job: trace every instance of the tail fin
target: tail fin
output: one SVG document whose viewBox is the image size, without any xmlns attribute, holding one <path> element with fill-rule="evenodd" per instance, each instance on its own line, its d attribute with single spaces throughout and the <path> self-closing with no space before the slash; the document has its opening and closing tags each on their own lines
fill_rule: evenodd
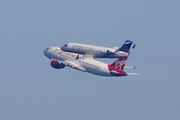
<svg viewBox="0 0 180 120">
<path fill-rule="evenodd" d="M 128 56 L 121 57 L 116 59 L 117 60 L 110 65 L 120 70 L 123 70 L 126 62 L 130 53 L 129 50 L 130 49 L 133 42 L 129 40 L 126 40 L 124 44 L 123 44 L 121 48 L 118 49 L 121 51 L 129 53 L 128 54 Z"/>
<path fill-rule="evenodd" d="M 128 52 L 129 52 L 129 50 L 133 42 L 129 40 L 126 40 L 124 44 L 119 48 L 119 51 Z"/>
<path fill-rule="evenodd" d="M 127 76 L 127 73 L 124 71 L 123 70 L 125 66 L 125 64 L 127 60 L 128 56 L 124 56 L 126 57 L 117 58 L 116 61 L 111 64 L 108 65 L 108 68 L 112 76 Z"/>
<path fill-rule="evenodd" d="M 123 70 L 126 62 L 128 58 L 128 56 L 124 56 L 126 57 L 117 58 L 116 61 L 115 61 L 110 65 L 120 70 Z"/>
</svg>

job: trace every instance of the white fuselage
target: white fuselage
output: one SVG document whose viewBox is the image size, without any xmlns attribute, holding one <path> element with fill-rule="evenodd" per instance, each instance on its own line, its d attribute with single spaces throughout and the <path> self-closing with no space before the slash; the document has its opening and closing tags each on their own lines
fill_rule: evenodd
<svg viewBox="0 0 180 120">
<path fill-rule="evenodd" d="M 117 58 L 121 57 L 129 55 L 128 54 L 128 53 L 121 51 L 120 51 L 116 48 L 111 48 L 98 46 L 85 44 L 75 43 L 71 42 L 67 44 L 60 48 L 63 50 L 63 51 L 77 53 L 82 54 L 89 55 L 95 58 Z"/>
<path fill-rule="evenodd" d="M 52 60 L 54 59 L 60 62 L 61 63 L 66 64 L 66 65 L 75 69 L 77 69 L 81 71 L 88 72 L 96 75 L 105 76 L 112 76 L 112 75 L 108 69 L 108 64 L 102 62 L 89 58 L 84 58 L 80 56 L 78 59 L 76 57 L 80 54 L 78 54 L 67 52 L 62 51 L 60 48 L 56 47 L 50 47 L 48 50 L 44 50 L 44 55 L 50 59 Z"/>
</svg>

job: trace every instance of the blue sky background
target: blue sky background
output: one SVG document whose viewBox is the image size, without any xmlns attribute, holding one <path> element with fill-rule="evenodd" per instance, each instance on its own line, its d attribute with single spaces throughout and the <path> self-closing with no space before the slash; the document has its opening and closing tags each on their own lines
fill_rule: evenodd
<svg viewBox="0 0 180 120">
<path fill-rule="evenodd" d="M 51 1 L 43 0 L 30 0 L 26 1 L 22 0 L 0 0 L 0 53 L 1 59 L 0 66 L 0 120 L 35 120 L 39 119 L 48 120 L 126 120 L 167 120 L 180 119 L 180 92 L 179 61 L 180 57 L 179 53 L 180 37 L 180 13 L 179 0 L 137 0 L 139 1 L 128 0 L 124 1 L 120 0 L 93 0 L 89 1 L 81 0 L 55 0 Z M 140 72 L 141 76 L 113 77 L 101 77 L 68 68 L 61 70 L 56 70 L 50 67 L 50 62 L 43 54 L 43 50 L 50 46 L 61 46 L 69 42 L 77 42 L 105 46 L 111 47 L 116 46 L 121 46 L 127 38 L 138 44 L 128 60 L 127 65 L 137 65 L 137 70 L 125 70 L 131 72 Z M 115 59 L 98 59 L 111 64 Z"/>
</svg>

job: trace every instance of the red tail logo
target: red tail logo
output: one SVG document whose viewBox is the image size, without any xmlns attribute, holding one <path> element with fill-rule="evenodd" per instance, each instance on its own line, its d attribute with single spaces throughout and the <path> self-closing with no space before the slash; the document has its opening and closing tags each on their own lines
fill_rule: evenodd
<svg viewBox="0 0 180 120">
<path fill-rule="evenodd" d="M 121 58 L 117 58 L 117 60 L 112 64 L 111 65 L 120 70 L 123 70 L 126 62 L 127 61 L 127 57 L 123 57 Z"/>
<path fill-rule="evenodd" d="M 115 59 L 117 60 L 111 64 L 108 65 L 108 68 L 110 72 L 113 76 L 126 76 L 127 74 L 127 73 L 123 71 L 125 64 L 127 60 L 128 56 L 124 57 Z"/>
</svg>

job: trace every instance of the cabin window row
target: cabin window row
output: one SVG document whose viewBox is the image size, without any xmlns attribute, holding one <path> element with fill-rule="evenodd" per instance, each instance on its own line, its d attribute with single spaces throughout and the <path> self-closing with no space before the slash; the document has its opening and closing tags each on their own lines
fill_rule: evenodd
<svg viewBox="0 0 180 120">
<path fill-rule="evenodd" d="M 96 52 L 101 52 L 99 49 L 99 51 L 91 49 L 87 49 L 79 48 L 75 48 L 81 50 L 86 50 Z"/>
</svg>

